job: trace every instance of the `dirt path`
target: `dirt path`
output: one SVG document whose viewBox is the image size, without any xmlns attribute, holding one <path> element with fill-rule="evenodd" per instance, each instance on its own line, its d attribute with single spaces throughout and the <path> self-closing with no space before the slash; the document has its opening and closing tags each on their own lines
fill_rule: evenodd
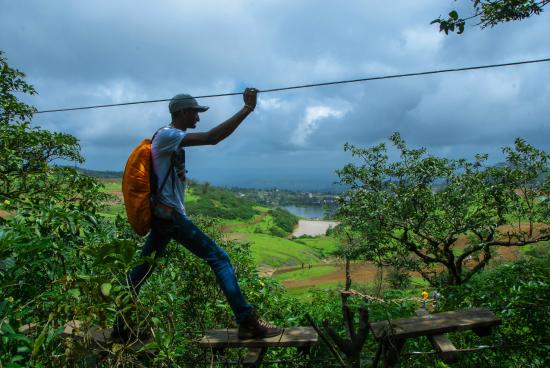
<svg viewBox="0 0 550 368">
<path fill-rule="evenodd" d="M 250 234 L 244 233 L 224 233 L 224 235 L 225 239 L 234 241 L 238 241 L 242 240 L 248 236 Z"/>
</svg>

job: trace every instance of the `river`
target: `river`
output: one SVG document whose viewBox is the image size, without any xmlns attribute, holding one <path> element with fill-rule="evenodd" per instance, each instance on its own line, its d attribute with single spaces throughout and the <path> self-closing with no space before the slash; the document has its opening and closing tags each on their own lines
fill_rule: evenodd
<svg viewBox="0 0 550 368">
<path fill-rule="evenodd" d="M 325 211 L 323 207 L 319 206 L 303 206 L 289 205 L 287 206 L 283 206 L 283 208 L 294 215 L 302 218 L 298 223 L 292 234 L 295 238 L 304 235 L 315 236 L 324 235 L 328 228 L 334 227 L 340 223 L 333 221 L 322 220 L 325 216 Z"/>
<path fill-rule="evenodd" d="M 324 235 L 328 229 L 336 226 L 340 223 L 335 221 L 315 220 L 299 220 L 297 227 L 294 230 L 292 234 L 295 238 L 303 235 L 314 236 Z"/>
</svg>

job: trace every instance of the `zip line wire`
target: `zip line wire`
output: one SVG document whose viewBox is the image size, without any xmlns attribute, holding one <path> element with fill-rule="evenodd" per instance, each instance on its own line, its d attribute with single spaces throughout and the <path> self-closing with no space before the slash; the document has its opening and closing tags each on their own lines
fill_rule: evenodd
<svg viewBox="0 0 550 368">
<path fill-rule="evenodd" d="M 268 89 L 262 90 L 258 90 L 259 93 L 266 93 L 308 88 L 344 84 L 363 82 L 378 80 L 400 78 L 415 76 L 465 71 L 513 66 L 536 63 L 549 62 L 550 58 L 540 59 L 506 63 L 467 67 L 446 69 L 411 73 L 390 75 L 346 80 L 308 84 L 285 87 Z M 110 107 L 132 105 L 152 103 L 172 101 L 171 97 L 167 99 L 161 99 L 136 101 L 121 103 L 107 104 L 77 107 L 42 110 L 34 112 L 34 114 L 48 113 L 79 110 L 94 109 Z M 197 98 L 195 99 L 222 97 L 229 96 L 242 95 L 242 92 L 234 92 L 232 93 L 226 93 L 206 95 L 190 97 L 181 99 Z"/>
</svg>

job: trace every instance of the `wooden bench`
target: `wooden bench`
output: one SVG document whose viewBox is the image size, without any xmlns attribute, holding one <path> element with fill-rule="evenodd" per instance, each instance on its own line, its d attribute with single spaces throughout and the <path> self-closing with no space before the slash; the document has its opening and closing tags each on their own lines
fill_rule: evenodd
<svg viewBox="0 0 550 368">
<path fill-rule="evenodd" d="M 370 327 L 375 339 L 380 343 L 375 359 L 375 367 L 382 355 L 384 357 L 385 367 L 395 366 L 398 362 L 400 352 L 407 338 L 424 336 L 428 337 L 434 348 L 438 351 L 441 358 L 447 363 L 455 362 L 459 358 L 456 349 L 445 333 L 457 331 L 470 330 L 480 336 L 490 335 L 493 327 L 498 325 L 502 322 L 489 310 L 482 308 L 463 310 L 423 315 L 418 317 L 381 321 L 370 323 Z"/>
<path fill-rule="evenodd" d="M 258 367 L 261 363 L 266 353 L 268 348 L 295 347 L 302 353 L 307 354 L 311 346 L 317 343 L 318 336 L 314 329 L 310 327 L 289 327 L 284 329 L 281 334 L 270 338 L 241 340 L 238 337 L 237 329 L 220 329 L 208 330 L 199 343 L 199 347 L 211 349 L 215 353 L 222 354 L 224 349 L 229 348 L 248 348 L 248 353 L 243 361 L 243 367 Z"/>
</svg>

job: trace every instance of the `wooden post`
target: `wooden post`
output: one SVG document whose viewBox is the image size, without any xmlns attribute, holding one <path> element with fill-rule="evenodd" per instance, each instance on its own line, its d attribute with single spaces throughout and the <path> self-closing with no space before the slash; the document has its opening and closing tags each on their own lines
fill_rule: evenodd
<svg viewBox="0 0 550 368">
<path fill-rule="evenodd" d="M 304 315 L 310 324 L 328 347 L 332 354 L 335 356 L 339 363 L 343 368 L 346 368 L 346 365 L 341 356 L 330 342 L 324 335 L 315 323 L 309 314 Z"/>
<path fill-rule="evenodd" d="M 360 319 L 359 323 L 358 332 L 355 331 L 354 322 L 354 315 L 348 305 L 347 300 L 348 296 L 345 292 L 341 294 L 342 302 L 342 310 L 344 319 L 344 323 L 348 333 L 349 338 L 345 339 L 341 338 L 330 326 L 326 319 L 323 323 L 328 334 L 341 351 L 345 354 L 348 361 L 352 367 L 360 367 L 361 363 L 360 358 L 361 351 L 367 338 L 369 329 L 368 320 L 368 309 L 365 307 L 359 307 L 359 315 Z"/>
<path fill-rule="evenodd" d="M 385 341 L 384 347 L 384 368 L 398 368 L 400 365 L 399 359 L 401 351 L 404 345 L 405 341 L 404 339 L 394 339 L 390 338 Z"/>
<path fill-rule="evenodd" d="M 256 368 L 260 366 L 263 359 L 267 351 L 267 348 L 251 348 L 243 360 L 243 367 L 248 368 Z"/>
</svg>

